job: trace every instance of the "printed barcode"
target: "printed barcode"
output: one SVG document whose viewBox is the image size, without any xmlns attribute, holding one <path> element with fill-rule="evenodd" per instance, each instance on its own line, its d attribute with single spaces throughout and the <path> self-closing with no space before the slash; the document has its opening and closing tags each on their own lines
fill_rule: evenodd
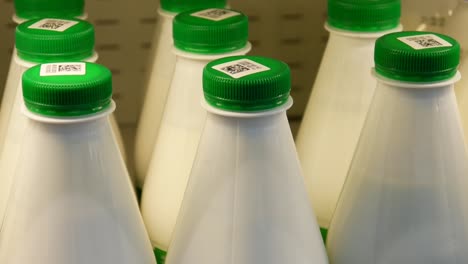
<svg viewBox="0 0 468 264">
<path fill-rule="evenodd" d="M 216 19 L 229 13 L 229 11 L 220 9 L 212 9 L 200 14 L 202 16 L 203 16 L 211 18 Z"/>
<path fill-rule="evenodd" d="M 76 75 L 84 75 L 86 72 L 85 66 L 86 67 L 85 63 L 52 63 L 50 64 L 43 64 L 41 67 L 41 71 L 40 75 L 43 76 L 55 76 Z"/>
<path fill-rule="evenodd" d="M 227 66 L 220 69 L 231 74 L 237 74 L 242 73 L 246 71 L 250 71 L 259 69 L 262 68 L 258 65 L 253 64 L 247 61 L 242 61 L 236 64 Z"/>
<path fill-rule="evenodd" d="M 48 19 L 43 19 L 35 23 L 28 27 L 31 29 L 47 30 L 54 31 L 62 32 L 70 28 L 79 23 L 79 22 L 75 21 L 58 19 L 52 19 L 46 18 Z"/>
<path fill-rule="evenodd" d="M 226 74 L 234 78 L 239 78 L 247 76 L 252 74 L 270 70 L 271 69 L 267 67 L 261 64 L 260 64 L 248 59 L 240 59 L 242 60 L 234 61 L 214 66 L 213 69 L 217 70 Z"/>
<path fill-rule="evenodd" d="M 232 17 L 240 15 L 240 13 L 231 10 L 221 9 L 209 9 L 201 11 L 191 14 L 191 16 L 193 16 L 198 17 L 206 19 L 215 21 L 219 21 Z"/>
<path fill-rule="evenodd" d="M 50 20 L 45 23 L 39 26 L 40 28 L 47 29 L 51 29 L 55 30 L 71 22 L 67 21 L 59 20 Z"/>
<path fill-rule="evenodd" d="M 82 68 L 82 65 L 80 64 L 72 64 L 62 65 L 56 64 L 52 64 L 50 65 L 46 65 L 46 72 L 49 73 L 54 73 L 73 72 L 81 72 Z"/>
<path fill-rule="evenodd" d="M 435 39 L 429 36 L 421 36 L 423 37 L 418 37 L 408 38 L 409 41 L 411 41 L 415 42 L 420 45 L 424 47 L 439 47 L 444 45 Z"/>
<path fill-rule="evenodd" d="M 425 35 L 420 35 L 404 37 L 398 38 L 399 40 L 413 48 L 417 50 L 422 49 L 436 48 L 443 47 L 450 47 L 453 45 L 441 38 L 433 34 L 427 34 Z"/>
</svg>

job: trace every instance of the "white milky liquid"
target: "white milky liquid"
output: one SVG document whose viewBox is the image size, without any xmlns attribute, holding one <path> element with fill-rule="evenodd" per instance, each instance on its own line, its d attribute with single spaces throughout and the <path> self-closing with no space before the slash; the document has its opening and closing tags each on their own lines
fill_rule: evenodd
<svg viewBox="0 0 468 264">
<path fill-rule="evenodd" d="M 172 23 L 174 15 L 166 14 L 160 10 L 159 20 L 157 24 L 153 43 L 155 43 L 150 57 L 149 72 L 147 83 L 145 83 L 145 89 L 146 93 L 142 110 L 138 125 L 135 146 L 135 159 L 137 178 L 137 185 L 142 188 L 153 152 L 155 142 L 157 138 L 161 121 L 163 114 L 169 89 L 172 81 L 176 62 L 176 57 L 172 50 Z"/>
<path fill-rule="evenodd" d="M 143 190 L 141 206 L 142 214 L 152 242 L 154 246 L 166 252 L 169 245 L 194 159 L 206 116 L 206 111 L 201 107 L 200 103 L 203 97 L 202 78 L 204 66 L 211 60 L 232 55 L 242 55 L 250 51 L 250 45 L 237 52 L 212 56 L 195 55 L 191 56 L 187 54 L 178 56 L 173 80 L 169 92 L 158 136 L 154 146 L 153 154 Z"/>
<path fill-rule="evenodd" d="M 385 33 L 375 34 L 344 33 L 332 30 L 330 39 L 321 64 L 320 68 L 296 141 L 296 145 L 303 169 L 307 188 L 321 227 L 327 229 L 334 211 L 346 177 L 375 89 L 376 82 L 371 73 L 373 65 L 374 46 L 376 39 Z"/>
</svg>

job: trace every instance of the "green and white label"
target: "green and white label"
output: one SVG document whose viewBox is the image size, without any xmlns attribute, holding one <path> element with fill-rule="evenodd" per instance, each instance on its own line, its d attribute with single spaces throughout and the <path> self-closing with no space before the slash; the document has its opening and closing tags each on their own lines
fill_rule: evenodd
<svg viewBox="0 0 468 264">
<path fill-rule="evenodd" d="M 29 26 L 28 28 L 31 29 L 47 30 L 52 31 L 63 32 L 68 29 L 80 23 L 76 21 L 57 19 L 46 18 L 39 21 Z"/>
<path fill-rule="evenodd" d="M 452 47 L 452 44 L 443 39 L 436 35 L 432 34 L 427 34 L 423 35 L 419 35 L 403 37 L 397 39 L 404 43 L 416 50 L 445 47 Z"/>
<path fill-rule="evenodd" d="M 50 64 L 45 64 L 41 65 L 40 74 L 40 76 L 60 76 L 81 75 L 85 75 L 86 73 L 86 64 L 84 63 L 48 63 Z"/>
<path fill-rule="evenodd" d="M 191 14 L 191 16 L 197 17 L 214 21 L 220 21 L 236 16 L 240 15 L 240 13 L 231 10 L 221 9 L 208 9 L 194 13 Z"/>
<path fill-rule="evenodd" d="M 221 72 L 226 74 L 236 79 L 237 79 L 254 74 L 270 70 L 270 68 L 258 63 L 248 59 L 241 59 L 239 60 L 233 61 L 226 63 L 217 65 L 212 67 L 214 69 Z"/>
</svg>

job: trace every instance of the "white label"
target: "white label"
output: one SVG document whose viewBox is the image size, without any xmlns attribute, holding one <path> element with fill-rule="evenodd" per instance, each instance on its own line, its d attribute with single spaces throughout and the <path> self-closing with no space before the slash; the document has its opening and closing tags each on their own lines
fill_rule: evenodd
<svg viewBox="0 0 468 264">
<path fill-rule="evenodd" d="M 47 30 L 52 31 L 63 32 L 79 23 L 80 22 L 67 20 L 57 19 L 53 19 L 47 18 L 39 21 L 29 26 L 28 28 L 33 29 Z"/>
<path fill-rule="evenodd" d="M 408 45 L 414 49 L 418 50 L 434 48 L 447 47 L 452 47 L 452 44 L 451 44 L 443 39 L 433 34 L 427 34 L 425 35 L 421 35 L 402 37 L 398 38 L 399 40 Z"/>
<path fill-rule="evenodd" d="M 214 21 L 219 21 L 227 19 L 236 16 L 240 15 L 240 13 L 234 11 L 222 9 L 209 9 L 201 11 L 194 13 L 192 13 L 191 16 L 197 17 Z"/>
<path fill-rule="evenodd" d="M 86 64 L 84 63 L 52 63 L 48 64 L 45 64 L 41 65 L 40 76 L 59 76 L 80 75 L 85 75 L 86 73 Z"/>
<path fill-rule="evenodd" d="M 238 79 L 253 74 L 270 70 L 270 68 L 258 63 L 248 59 L 241 59 L 239 60 L 230 62 L 214 66 L 212 68 L 219 71 L 224 73 L 236 79 Z"/>
</svg>

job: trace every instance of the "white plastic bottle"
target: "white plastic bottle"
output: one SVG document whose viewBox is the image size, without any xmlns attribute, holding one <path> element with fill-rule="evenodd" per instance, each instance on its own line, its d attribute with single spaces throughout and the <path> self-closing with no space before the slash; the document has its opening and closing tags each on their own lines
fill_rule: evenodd
<svg viewBox="0 0 468 264">
<path fill-rule="evenodd" d="M 127 264 L 131 263 L 156 264 L 126 169 L 113 134 L 109 118 L 115 107 L 111 99 L 112 93 L 111 72 L 103 66 L 81 62 L 45 64 L 33 67 L 24 74 L 23 81 L 24 98 L 26 107 L 23 111 L 28 118 L 19 163 L 14 169 L 13 177 L 15 182 L 9 200 L 8 208 L 0 235 L 0 263 L 17 264 L 31 263 L 46 264 L 80 263 L 97 264 Z"/>
<path fill-rule="evenodd" d="M 10 71 L 0 113 L 0 220 L 4 212 L 12 180 L 10 171 L 16 166 L 21 144 L 23 139 L 22 135 L 27 132 L 26 127 L 27 119 L 21 112 L 22 101 L 21 76 L 27 69 L 41 62 L 51 62 L 73 60 L 79 60 L 95 62 L 98 56 L 94 51 L 94 27 L 88 22 L 75 19 L 36 19 L 24 23 L 17 27 L 16 34 L 16 51 L 14 55 L 14 62 Z M 112 115 L 110 121 L 113 125 L 113 131 L 116 135 L 116 139 L 121 143 L 120 134 L 114 118 Z"/>
<path fill-rule="evenodd" d="M 236 56 L 222 59 L 209 63 L 204 70 L 204 107 L 208 112 L 203 132 L 172 242 L 168 252 L 167 264 L 188 264 L 194 262 L 208 264 L 256 264 L 260 263 L 279 264 L 287 263 L 302 264 L 316 263 L 321 264 L 329 263 L 317 223 L 309 202 L 286 113 L 292 105 L 292 100 L 289 96 L 291 85 L 290 71 L 287 65 L 277 60 L 259 57 Z"/>
<path fill-rule="evenodd" d="M 443 33 L 445 30 L 447 20 L 452 13 L 457 4 L 457 0 L 402 0 L 402 18 L 401 20 L 405 30 L 432 31 Z"/>
<path fill-rule="evenodd" d="M 75 17 L 85 19 L 86 17 L 84 9 L 85 5 L 84 0 L 71 0 L 67 1 L 57 0 L 14 0 L 15 13 L 12 18 L 13 22 L 17 24 L 20 24 L 28 20 L 40 18 L 51 17 L 63 18 L 70 17 Z M 4 91 L 3 97 L 14 98 L 15 92 L 11 89 L 8 91 Z M 16 52 L 15 48 L 10 61 L 10 65 L 9 69 L 13 69 L 14 60 L 14 56 Z M 6 86 L 10 86 L 7 83 Z"/>
<path fill-rule="evenodd" d="M 94 36 L 94 27 L 89 23 L 82 20 L 69 18 L 65 19 L 57 18 L 41 18 L 29 20 L 18 26 L 16 32 L 16 40 L 15 47 L 6 84 L 0 112 L 0 155 L 3 150 L 3 146 L 6 135 L 6 130 L 12 121 L 9 120 L 26 119 L 17 111 L 13 110 L 14 103 L 21 103 L 21 89 L 17 89 L 22 74 L 26 69 L 39 63 L 61 61 L 69 59 L 76 60 L 82 60 L 94 62 L 98 59 L 97 53 L 93 51 L 95 39 Z M 121 152 L 126 160 L 126 154 L 120 130 L 114 115 L 111 116 L 111 123 Z M 17 47 L 19 44 L 22 50 L 18 52 Z M 16 115 L 15 119 L 10 115 Z"/>
<path fill-rule="evenodd" d="M 226 0 L 160 0 L 160 6 L 158 20 L 153 41 L 153 48 L 149 58 L 148 70 L 148 74 L 145 86 L 145 93 L 144 102 L 138 125 L 135 146 L 135 166 L 138 179 L 138 186 L 142 187 L 149 165 L 157 136 L 165 105 L 167 96 L 171 83 L 174 72 L 176 61 L 176 56 L 172 51 L 173 44 L 172 31 L 172 25 L 174 17 L 179 13 L 189 10 L 203 8 L 224 8 L 226 5 Z"/>
<path fill-rule="evenodd" d="M 337 0 L 328 0 L 328 20 L 326 27 L 330 32 L 330 37 L 297 137 L 296 143 L 304 174 L 310 198 L 316 212 L 324 239 L 343 185 L 373 95 L 376 83 L 370 72 L 373 62 L 374 45 L 377 38 L 387 33 L 402 30 L 399 24 L 400 12 L 400 0 L 367 0 L 359 1 Z"/>
<path fill-rule="evenodd" d="M 378 85 L 343 192 L 331 224 L 327 244 L 330 262 L 334 264 L 392 264 L 399 263 L 426 264 L 430 263 L 459 264 L 468 263 L 468 194 L 465 189 L 468 184 L 468 160 L 454 92 L 454 84 L 460 77 L 457 71 L 459 60 L 460 46 L 455 40 L 447 36 L 421 32 L 404 32 L 385 36 L 377 41 L 375 62 Z"/>
<path fill-rule="evenodd" d="M 192 11 L 179 14 L 174 21 L 174 41 L 177 60 L 174 76 L 169 92 L 165 109 L 143 191 L 141 207 L 144 220 L 150 236 L 159 264 L 163 263 L 183 197 L 192 164 L 194 159 L 206 116 L 206 112 L 200 106 L 200 100 L 203 96 L 202 79 L 203 67 L 212 60 L 233 55 L 243 55 L 250 51 L 251 46 L 248 42 L 248 18 L 243 14 L 237 11 L 222 9 L 209 9 Z"/>
</svg>

